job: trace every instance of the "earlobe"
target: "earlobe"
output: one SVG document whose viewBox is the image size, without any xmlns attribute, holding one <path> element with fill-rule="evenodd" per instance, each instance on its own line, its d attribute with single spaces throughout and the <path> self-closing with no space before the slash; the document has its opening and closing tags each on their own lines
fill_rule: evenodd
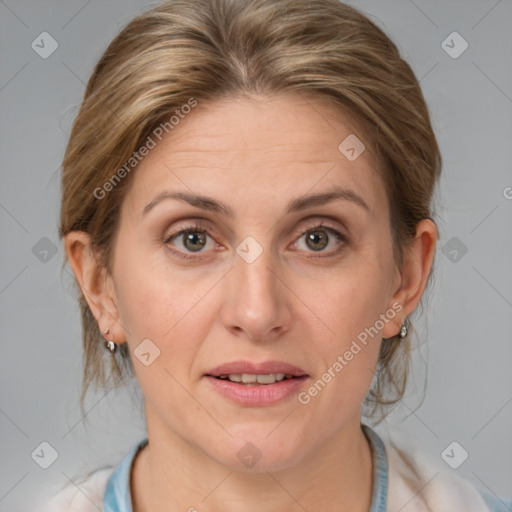
<svg viewBox="0 0 512 512">
<path fill-rule="evenodd" d="M 434 222 L 429 219 L 424 219 L 417 224 L 415 240 L 411 244 L 404 252 L 404 261 L 401 273 L 398 282 L 400 283 L 391 300 L 390 305 L 399 302 L 403 307 L 396 316 L 396 322 L 392 324 L 391 322 L 384 328 L 383 337 L 386 338 L 396 336 L 399 332 L 404 319 L 410 315 L 416 308 L 419 303 L 424 292 L 434 259 L 438 234 L 437 228 Z"/>
<path fill-rule="evenodd" d="M 95 318 L 102 333 L 108 328 L 118 341 L 123 338 L 123 332 L 113 332 L 120 329 L 118 321 L 119 314 L 110 284 L 110 279 L 105 268 L 100 263 L 90 246 L 90 237 L 88 233 L 80 231 L 74 231 L 67 234 L 64 238 L 65 249 L 71 267 L 89 307 Z"/>
</svg>

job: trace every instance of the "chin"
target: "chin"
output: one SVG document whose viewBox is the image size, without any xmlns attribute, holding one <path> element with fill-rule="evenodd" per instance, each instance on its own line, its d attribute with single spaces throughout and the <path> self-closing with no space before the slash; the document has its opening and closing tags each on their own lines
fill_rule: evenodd
<svg viewBox="0 0 512 512">
<path fill-rule="evenodd" d="M 279 427 L 272 432 L 272 428 L 262 428 L 260 424 L 257 428 L 244 428 L 243 433 L 239 432 L 222 445 L 221 441 L 217 446 L 221 447 L 221 452 L 213 453 L 209 450 L 211 456 L 219 463 L 233 471 L 249 473 L 274 472 L 288 469 L 300 463 L 305 457 L 307 451 L 304 440 L 300 440 L 291 434 L 289 427 L 279 431 Z"/>
</svg>

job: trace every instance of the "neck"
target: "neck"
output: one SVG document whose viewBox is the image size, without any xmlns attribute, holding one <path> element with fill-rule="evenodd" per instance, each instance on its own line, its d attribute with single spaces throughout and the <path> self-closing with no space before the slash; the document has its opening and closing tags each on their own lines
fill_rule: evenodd
<svg viewBox="0 0 512 512">
<path fill-rule="evenodd" d="M 315 510 L 343 512 L 367 512 L 370 508 L 372 489 L 372 459 L 370 447 L 358 421 L 347 427 L 321 449 L 306 457 L 302 457 L 298 463 L 287 469 L 276 471 L 242 472 L 234 471 L 212 459 L 202 451 L 183 440 L 147 417 L 149 443 L 139 454 L 135 460 L 132 471 L 131 486 L 133 512 L 145 512 L 151 510 L 202 512 L 258 512 L 262 510 L 273 512 Z"/>
</svg>

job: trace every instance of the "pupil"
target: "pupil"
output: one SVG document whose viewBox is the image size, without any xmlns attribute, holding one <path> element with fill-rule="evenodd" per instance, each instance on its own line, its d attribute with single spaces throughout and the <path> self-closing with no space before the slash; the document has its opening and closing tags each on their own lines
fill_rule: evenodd
<svg viewBox="0 0 512 512">
<path fill-rule="evenodd" d="M 195 245 L 189 246 L 188 242 L 192 242 L 192 244 L 196 244 L 198 239 L 204 243 L 205 239 L 205 237 L 204 233 L 195 232 L 193 233 L 189 233 L 186 237 L 185 241 L 185 245 L 191 250 L 195 251 L 201 249 L 201 247 L 193 246 Z"/>
<path fill-rule="evenodd" d="M 327 239 L 324 231 L 316 231 L 308 235 L 307 240 L 313 242 L 313 248 L 319 248 L 314 246 L 315 245 L 319 243 L 320 243 L 320 249 L 324 247 L 325 247 L 326 239 Z M 318 233 L 324 233 L 320 235 L 315 234 Z M 325 243 L 322 243 L 322 239 L 323 241 Z"/>
</svg>

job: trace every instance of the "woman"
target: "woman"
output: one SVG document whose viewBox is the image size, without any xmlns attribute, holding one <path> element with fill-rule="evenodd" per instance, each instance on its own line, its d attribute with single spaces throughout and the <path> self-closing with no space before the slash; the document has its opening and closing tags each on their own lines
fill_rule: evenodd
<svg viewBox="0 0 512 512">
<path fill-rule="evenodd" d="M 335 0 L 179 0 L 166 2 L 134 19 L 112 42 L 94 69 L 72 131 L 63 164 L 60 234 L 78 285 L 85 353 L 83 400 L 89 386 L 135 374 L 144 394 L 147 437 L 131 449 L 117 468 L 94 471 L 80 487 L 65 488 L 52 504 L 52 510 L 159 511 L 396 511 L 507 511 L 505 502 L 478 490 L 405 442 L 384 442 L 371 427 L 360 422 L 363 409 L 375 414 L 401 399 L 405 389 L 412 325 L 408 317 L 415 311 L 430 280 L 438 234 L 431 210 L 431 197 L 441 171 L 441 156 L 417 79 L 386 34 L 356 10 Z"/>
</svg>

